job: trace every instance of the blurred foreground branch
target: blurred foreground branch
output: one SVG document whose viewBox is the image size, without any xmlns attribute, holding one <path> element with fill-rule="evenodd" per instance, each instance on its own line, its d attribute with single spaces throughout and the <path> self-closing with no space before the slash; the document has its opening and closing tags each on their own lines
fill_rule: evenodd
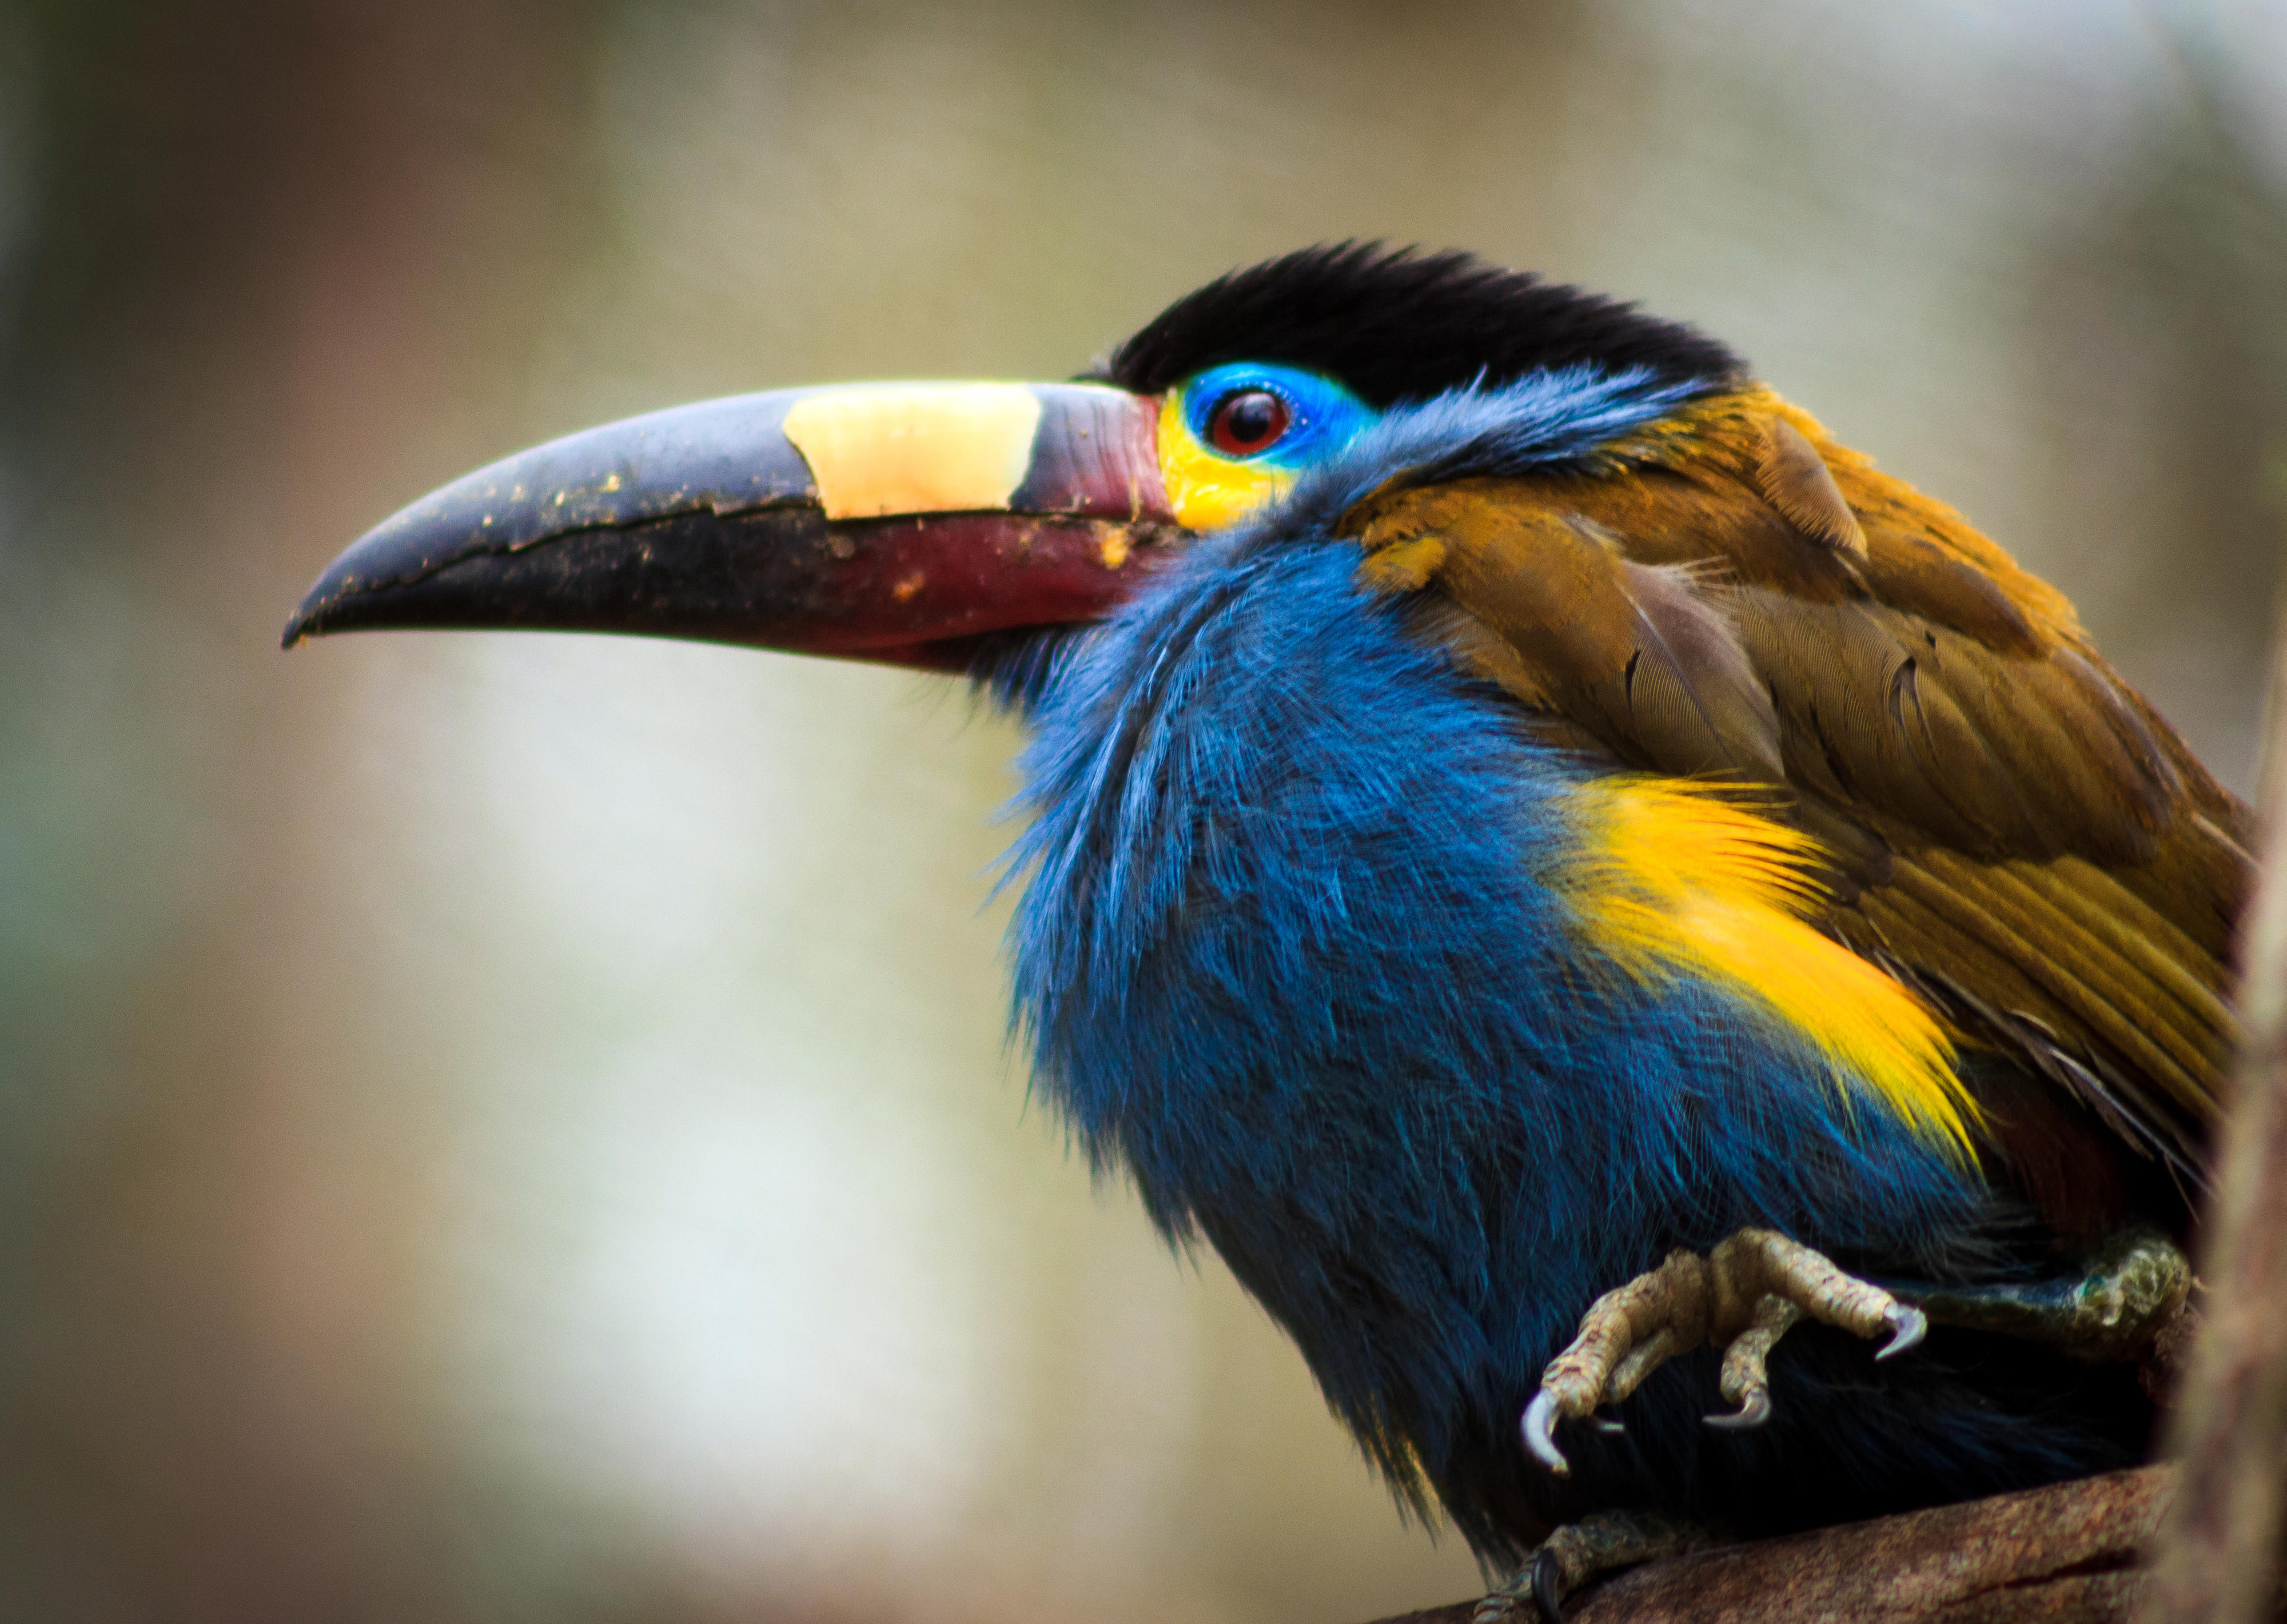
<svg viewBox="0 0 2287 1624">
<path fill-rule="evenodd" d="M 2287 637 L 2282 637 L 2275 655 L 2259 804 L 2263 877 L 2244 927 L 2240 1005 L 2244 1035 L 2223 1127 L 2199 1273 L 2207 1288 L 2204 1324 L 2193 1351 L 2168 1451 L 2185 1463 L 2182 1486 L 2154 1552 L 2155 1578 L 2145 1617 L 2152 1624 L 2246 1624 L 2272 1612 L 2283 1459 L 2287 1459 Z"/>
</svg>

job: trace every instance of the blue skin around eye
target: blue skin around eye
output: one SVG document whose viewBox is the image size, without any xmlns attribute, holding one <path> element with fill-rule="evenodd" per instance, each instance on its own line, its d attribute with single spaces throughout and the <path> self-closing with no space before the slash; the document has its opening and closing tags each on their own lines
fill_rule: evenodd
<svg viewBox="0 0 2287 1624">
<path fill-rule="evenodd" d="M 1276 394 L 1287 405 L 1293 420 L 1286 433 L 1263 451 L 1231 460 L 1298 470 L 1314 466 L 1341 452 L 1377 414 L 1341 386 L 1317 374 L 1293 368 L 1245 362 L 1223 365 L 1198 374 L 1184 386 L 1184 421 L 1195 439 L 1213 450 L 1209 422 L 1216 406 L 1234 392 L 1259 389 Z"/>
</svg>

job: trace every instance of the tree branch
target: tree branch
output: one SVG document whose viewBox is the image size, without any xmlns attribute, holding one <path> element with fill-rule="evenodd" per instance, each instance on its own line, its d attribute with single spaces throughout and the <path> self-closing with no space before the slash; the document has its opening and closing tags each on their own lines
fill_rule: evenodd
<svg viewBox="0 0 2287 1624">
<path fill-rule="evenodd" d="M 2243 933 L 2242 1042 L 2220 1140 L 2216 1184 L 2205 1219 L 2200 1274 L 2206 1284 L 2205 1322 L 2194 1345 L 2167 1453 L 2185 1462 L 2183 1486 L 2155 1549 L 2155 1581 L 2144 1616 L 2149 1624 L 2250 1624 L 2272 1608 L 2272 1568 L 2279 1535 L 2283 1459 L 2287 1457 L 2287 636 L 2275 655 L 2267 728 L 2266 765 L 2259 796 L 2263 873 Z"/>
<path fill-rule="evenodd" d="M 1666 1558 L 1625 1573 L 1594 1586 L 1567 1607 L 1567 1624 L 1899 1624 L 1910 1620 L 1959 1624 L 2125 1624 L 2147 1583 L 2137 1559 L 2160 1522 L 2173 1482 L 2174 1468 L 2148 1467 L 2004 1496 Z M 1386 1624 L 1469 1624 L 1474 1601 L 1382 1621 Z"/>
</svg>

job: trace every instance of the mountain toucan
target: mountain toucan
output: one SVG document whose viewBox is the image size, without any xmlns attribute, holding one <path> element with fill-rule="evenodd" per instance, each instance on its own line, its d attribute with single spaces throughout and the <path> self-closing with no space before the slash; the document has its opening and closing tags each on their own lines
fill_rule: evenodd
<svg viewBox="0 0 2287 1624">
<path fill-rule="evenodd" d="M 1344 243 L 1232 272 L 1178 301 L 1076 383 L 892 383 L 783 390 L 670 410 L 560 439 L 463 477 L 388 519 L 326 570 L 285 635 L 446 627 L 636 632 L 889 662 L 967 677 L 1028 724 L 1009 958 L 1034 1078 L 1098 1164 L 1123 1170 L 1170 1238 L 1205 1235 L 1301 1348 L 1331 1405 L 1404 1501 L 1440 1505 L 1483 1558 L 1555 1598 L 1583 1572 L 1695 1526 L 1761 1534 L 2029 1486 L 2133 1461 L 2147 1447 L 2163 1352 L 2188 1319 L 2185 1245 L 2228 1055 L 2233 932 L 2251 881 L 2249 812 L 2097 654 L 2066 600 L 1943 506 L 1874 469 L 1698 330 L 1468 256 Z"/>
</svg>

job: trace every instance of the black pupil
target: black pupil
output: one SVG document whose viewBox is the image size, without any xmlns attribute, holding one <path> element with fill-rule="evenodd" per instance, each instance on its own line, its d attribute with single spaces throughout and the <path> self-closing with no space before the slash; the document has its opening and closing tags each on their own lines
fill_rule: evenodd
<svg viewBox="0 0 2287 1624">
<path fill-rule="evenodd" d="M 1223 402 L 1217 413 L 1219 438 L 1228 449 L 1242 451 L 1259 449 L 1276 438 L 1286 425 L 1288 414 L 1282 400 L 1269 391 L 1257 390 L 1237 393 Z"/>
</svg>

